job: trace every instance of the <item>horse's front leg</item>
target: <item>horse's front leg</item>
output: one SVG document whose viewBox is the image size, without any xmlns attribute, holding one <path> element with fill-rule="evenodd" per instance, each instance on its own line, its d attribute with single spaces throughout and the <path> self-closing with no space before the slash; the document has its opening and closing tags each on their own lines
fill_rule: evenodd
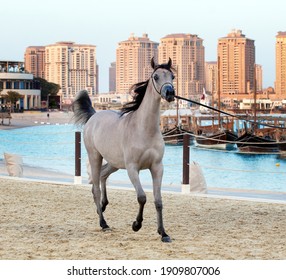
<svg viewBox="0 0 286 280">
<path fill-rule="evenodd" d="M 161 188 L 163 173 L 163 167 L 162 163 L 158 164 L 154 164 L 151 168 L 150 170 L 152 175 L 153 183 L 153 193 L 155 201 L 155 205 L 157 213 L 158 232 L 161 236 L 161 240 L 164 242 L 171 242 L 171 238 L 166 234 L 163 223 L 163 206 L 161 192 Z"/>
<path fill-rule="evenodd" d="M 139 171 L 136 169 L 132 167 L 128 168 L 127 169 L 128 175 L 132 183 L 135 188 L 137 195 L 137 200 L 139 204 L 139 211 L 135 221 L 133 223 L 132 228 L 134 231 L 138 231 L 142 227 L 143 215 L 144 208 L 146 201 L 146 195 L 143 189 L 139 179 Z"/>
</svg>

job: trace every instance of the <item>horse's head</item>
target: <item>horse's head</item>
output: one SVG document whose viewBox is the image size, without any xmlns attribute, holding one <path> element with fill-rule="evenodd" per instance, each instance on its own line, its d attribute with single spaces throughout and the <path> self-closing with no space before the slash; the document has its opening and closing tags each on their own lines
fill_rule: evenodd
<svg viewBox="0 0 286 280">
<path fill-rule="evenodd" d="M 174 87 L 173 84 L 174 75 L 172 71 L 172 61 L 169 57 L 169 60 L 167 64 L 156 65 L 153 58 L 152 57 L 151 64 L 151 65 L 154 70 L 151 76 L 153 86 L 157 93 L 159 93 L 161 96 L 163 98 L 169 102 L 174 101 L 175 93 Z"/>
</svg>

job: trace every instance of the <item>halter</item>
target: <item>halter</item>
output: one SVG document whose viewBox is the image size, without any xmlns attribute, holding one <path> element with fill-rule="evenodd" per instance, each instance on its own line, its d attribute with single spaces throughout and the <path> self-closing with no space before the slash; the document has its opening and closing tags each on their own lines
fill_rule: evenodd
<svg viewBox="0 0 286 280">
<path fill-rule="evenodd" d="M 153 72 L 151 76 L 152 80 L 153 87 L 154 87 L 157 93 L 161 96 L 161 91 L 163 87 L 164 86 L 169 84 L 170 85 L 173 87 L 173 84 L 169 82 L 165 82 L 164 85 L 163 83 L 160 89 L 160 91 L 157 90 L 154 80 L 153 76 L 154 74 L 160 67 L 159 67 L 157 68 L 153 71 Z M 167 68 L 168 71 L 172 73 L 170 69 L 169 71 Z M 166 68 L 161 67 L 164 69 L 166 69 Z"/>
</svg>

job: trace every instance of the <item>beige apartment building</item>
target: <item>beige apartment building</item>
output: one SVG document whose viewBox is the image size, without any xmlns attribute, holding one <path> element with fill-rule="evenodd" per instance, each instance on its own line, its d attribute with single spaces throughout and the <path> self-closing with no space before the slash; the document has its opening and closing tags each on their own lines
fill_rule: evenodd
<svg viewBox="0 0 286 280">
<path fill-rule="evenodd" d="M 186 98 L 190 98 L 199 99 L 200 95 L 203 91 L 205 84 L 205 50 L 203 44 L 203 40 L 196 35 L 178 33 L 180 34 L 171 34 L 164 37 L 160 40 L 160 44 L 158 48 L 158 55 L 159 63 L 164 63 L 168 61 L 169 57 L 172 58 L 173 66 L 176 70 L 176 78 L 175 83 L 177 94 Z"/>
<path fill-rule="evenodd" d="M 225 37 L 218 39 L 218 77 L 220 94 L 222 98 L 235 98 L 239 95 L 250 94 L 254 89 L 254 82 L 255 60 L 255 51 L 254 40 L 246 38 L 241 30 L 234 29 Z"/>
<path fill-rule="evenodd" d="M 125 41 L 119 42 L 118 46 L 116 50 L 116 93 L 129 93 L 130 88 L 133 84 L 147 80 L 150 76 L 152 72 L 151 62 L 152 56 L 157 62 L 158 52 L 158 43 L 154 42 L 149 39 L 147 34 L 143 34 L 142 37 L 135 37 L 133 32 L 130 37 Z"/>
<path fill-rule="evenodd" d="M 98 71 L 96 59 L 96 46 L 92 45 L 76 44 L 73 42 L 57 42 L 59 43 L 52 44 L 45 47 L 45 80 L 61 85 L 60 93 L 63 98 L 68 100 L 74 97 L 77 92 L 84 89 L 88 91 L 90 95 L 95 95 L 98 91 Z"/>
<path fill-rule="evenodd" d="M 43 46 L 30 46 L 26 48 L 26 50 L 24 56 L 25 70 L 30 73 L 35 77 L 39 77 L 43 79 L 45 78 L 45 47 Z"/>
<path fill-rule="evenodd" d="M 278 33 L 276 37 L 276 73 L 275 90 L 278 98 L 281 99 L 286 99 L 286 32 L 278 32 Z"/>
</svg>

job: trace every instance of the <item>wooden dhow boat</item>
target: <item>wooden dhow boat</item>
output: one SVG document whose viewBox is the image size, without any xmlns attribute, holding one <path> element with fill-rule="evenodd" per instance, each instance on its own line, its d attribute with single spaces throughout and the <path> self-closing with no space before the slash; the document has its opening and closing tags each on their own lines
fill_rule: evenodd
<svg viewBox="0 0 286 280">
<path fill-rule="evenodd" d="M 196 138 L 196 146 L 202 148 L 214 149 L 225 150 L 232 150 L 236 148 L 234 140 L 235 142 L 237 138 L 235 134 L 228 130 L 223 130 L 225 131 L 209 134 L 211 135 L 205 134 L 197 135 Z"/>
</svg>

